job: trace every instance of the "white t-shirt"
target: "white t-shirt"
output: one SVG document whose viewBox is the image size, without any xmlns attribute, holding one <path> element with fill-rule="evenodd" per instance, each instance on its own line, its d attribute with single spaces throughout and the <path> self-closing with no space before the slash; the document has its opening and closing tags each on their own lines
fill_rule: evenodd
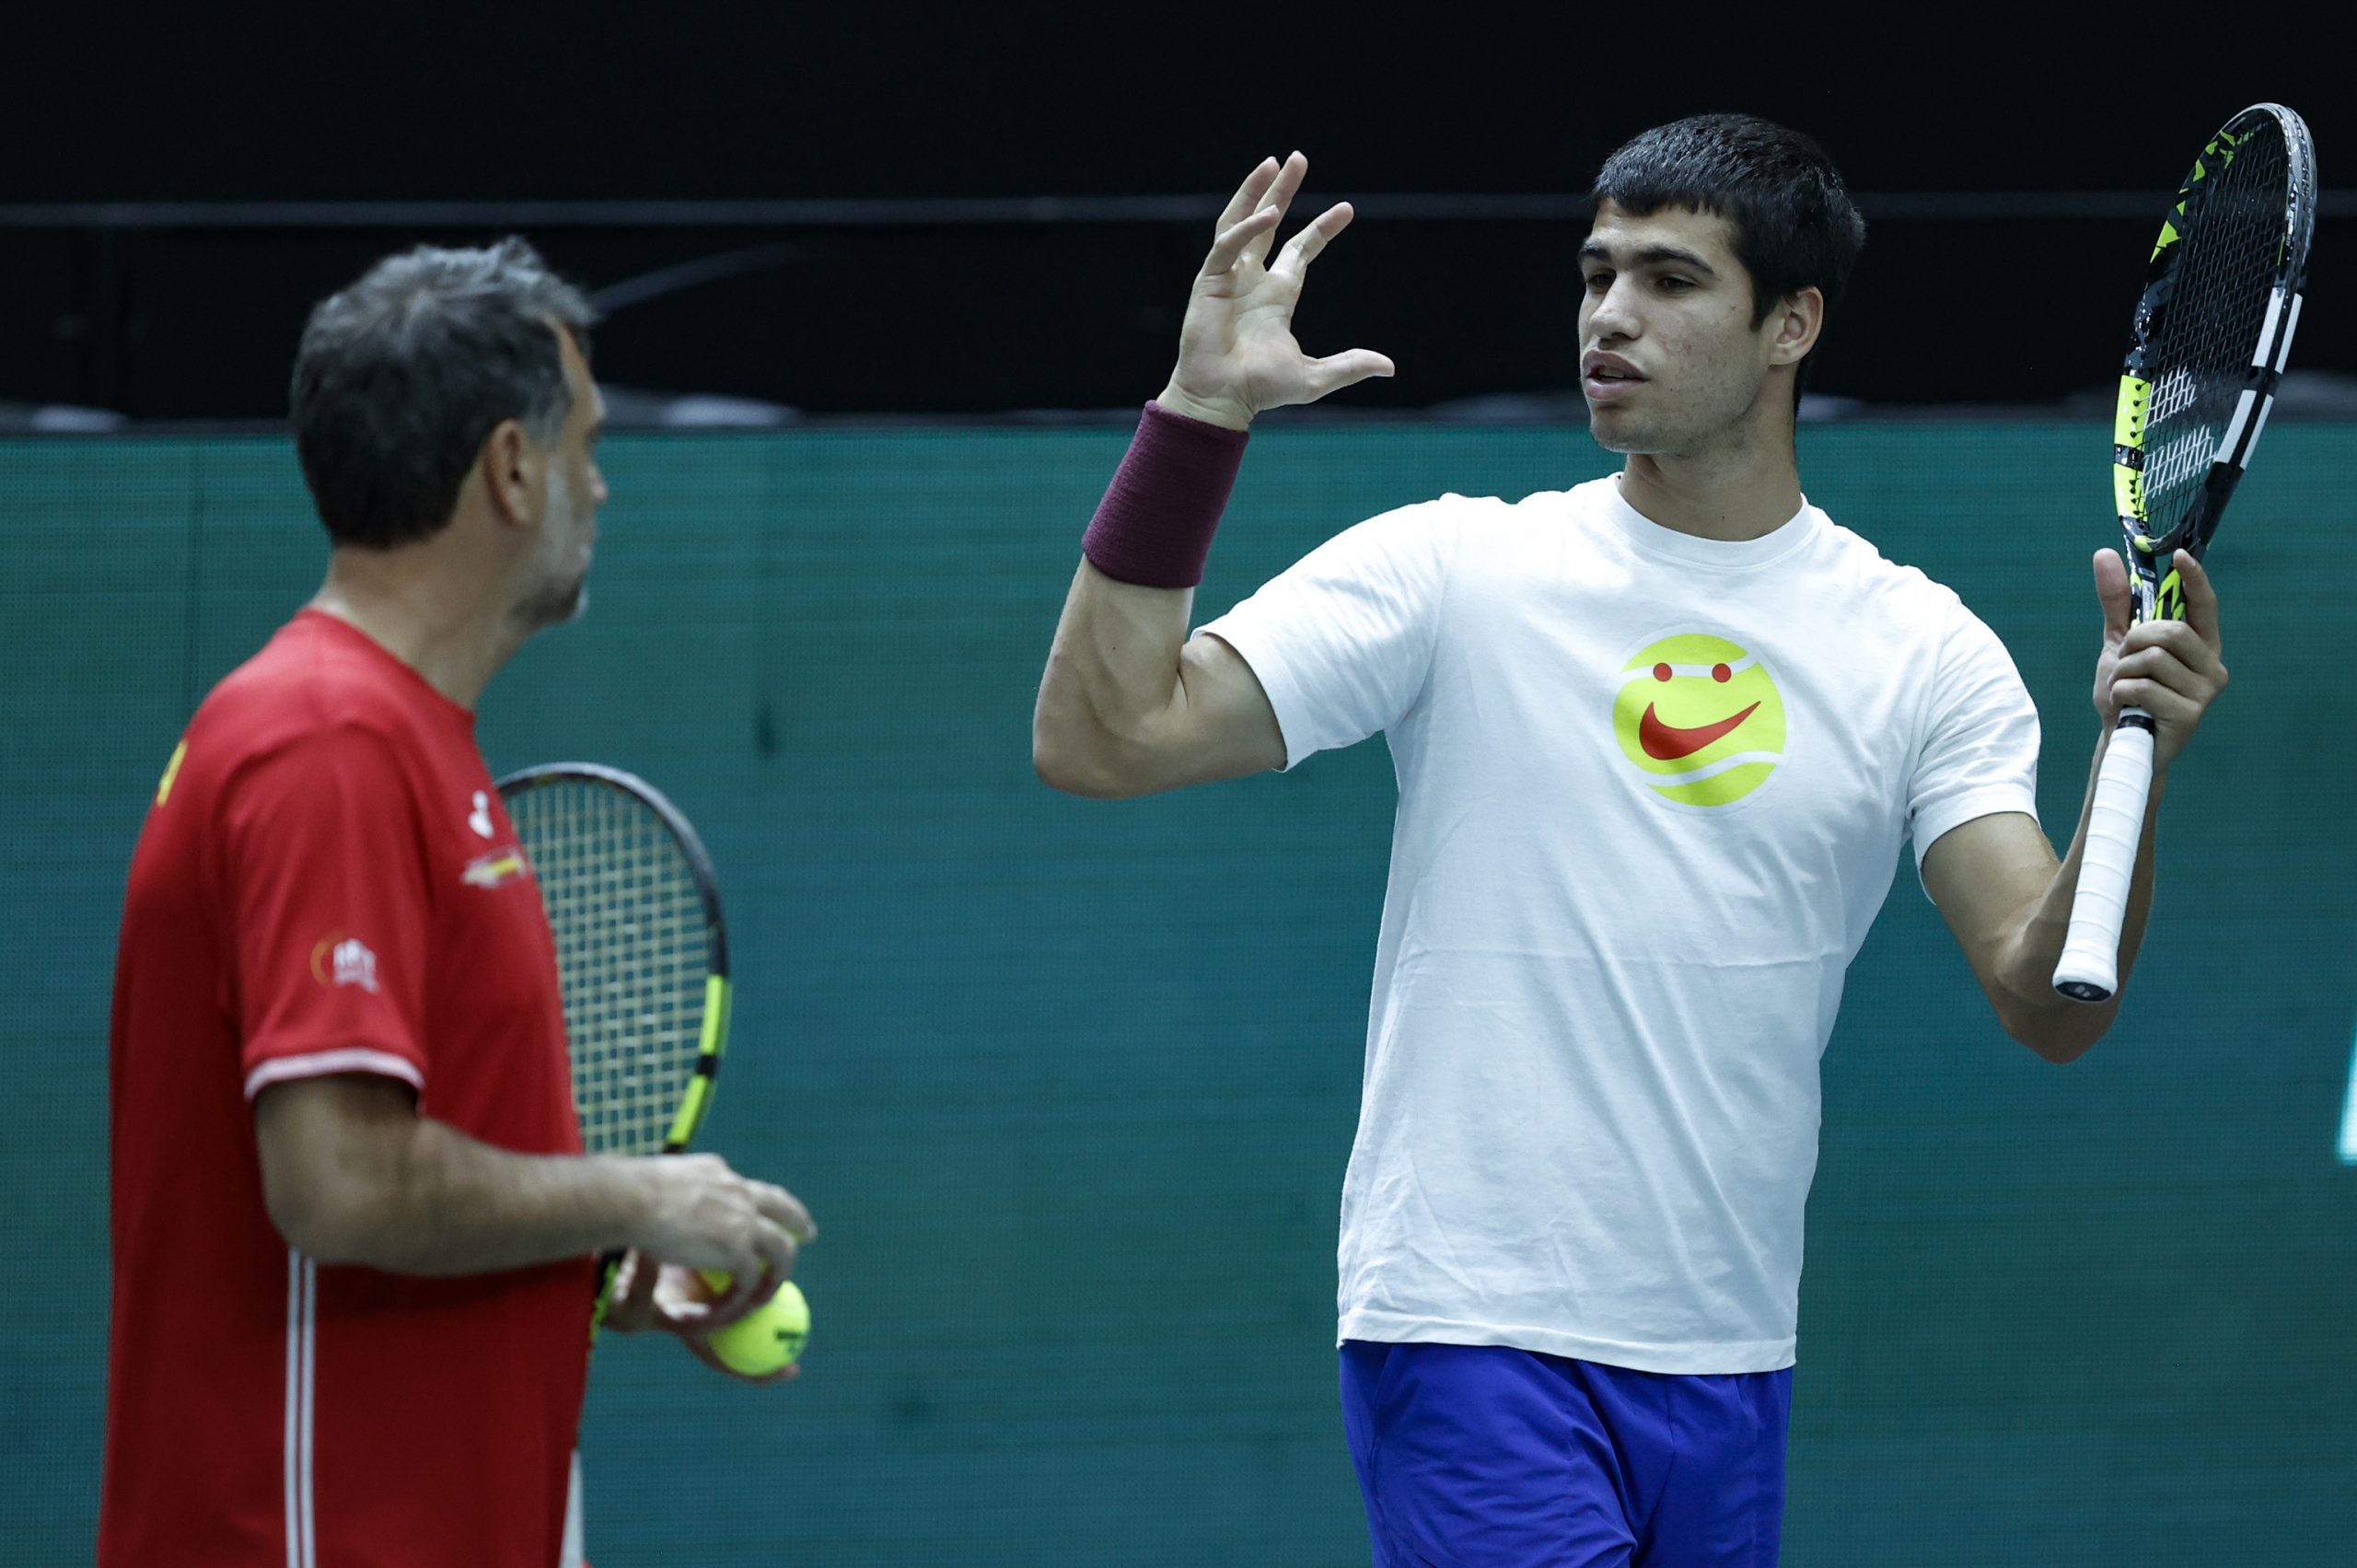
<svg viewBox="0 0 2357 1568">
<path fill-rule="evenodd" d="M 1793 1364 L 1805 1197 L 1817 1157 L 1819 1066 L 1850 963 L 1887 891 L 1903 839 L 1919 849 L 1976 816 L 2034 811 L 2037 714 L 2004 648 L 1955 595 L 1809 507 L 1761 540 L 1700 540 L 1645 520 L 1607 479 L 1514 503 L 1452 495 L 1377 517 L 1333 539 L 1209 627 L 1252 667 L 1280 721 L 1290 768 L 1315 752 L 1387 732 L 1401 794 L 1375 970 L 1361 1117 L 1343 1192 L 1340 1252 L 1341 1338 L 1502 1344 L 1664 1373 L 1735 1373 Z"/>
</svg>

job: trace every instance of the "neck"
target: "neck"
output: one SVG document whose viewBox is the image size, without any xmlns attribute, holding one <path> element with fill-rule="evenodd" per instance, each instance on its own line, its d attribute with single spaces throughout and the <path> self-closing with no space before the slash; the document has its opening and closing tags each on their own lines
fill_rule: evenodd
<svg viewBox="0 0 2357 1568">
<path fill-rule="evenodd" d="M 1804 504 L 1790 436 L 1781 429 L 1772 437 L 1760 431 L 1746 431 L 1746 438 L 1722 448 L 1686 454 L 1631 454 L 1621 478 L 1621 494 L 1642 516 L 1666 528 L 1708 539 L 1738 541 L 1761 538 L 1789 521 Z"/>
<path fill-rule="evenodd" d="M 500 574 L 450 570 L 457 563 L 435 560 L 432 543 L 384 552 L 341 548 L 333 553 L 327 577 L 309 606 L 352 625 L 411 667 L 449 701 L 471 712 L 489 680 L 525 640 L 509 617 Z"/>
</svg>

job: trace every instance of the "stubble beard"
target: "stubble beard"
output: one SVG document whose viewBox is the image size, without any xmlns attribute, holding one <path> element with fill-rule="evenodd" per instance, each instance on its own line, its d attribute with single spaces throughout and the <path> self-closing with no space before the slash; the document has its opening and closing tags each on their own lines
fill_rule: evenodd
<svg viewBox="0 0 2357 1568">
<path fill-rule="evenodd" d="M 586 580 L 589 566 L 585 563 L 577 568 L 559 569 L 540 577 L 528 587 L 511 611 L 511 618 L 526 635 L 578 619 L 586 613 L 588 598 Z M 576 503 L 570 484 L 561 472 L 551 472 L 546 528 L 561 528 L 567 541 L 580 537 L 587 531 L 591 518 L 576 515 Z"/>
</svg>

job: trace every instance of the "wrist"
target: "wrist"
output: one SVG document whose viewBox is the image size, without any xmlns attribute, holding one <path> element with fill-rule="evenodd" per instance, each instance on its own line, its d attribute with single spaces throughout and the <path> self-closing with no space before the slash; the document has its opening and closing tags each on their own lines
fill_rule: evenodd
<svg viewBox="0 0 2357 1568">
<path fill-rule="evenodd" d="M 1218 425 L 1167 408 L 1157 400 L 1146 406 L 1134 438 L 1083 538 L 1084 554 L 1100 574 L 1120 583 L 1162 589 L 1190 589 L 1201 583 L 1211 543 L 1238 470 L 1249 435 L 1240 427 Z"/>
<path fill-rule="evenodd" d="M 1174 377 L 1154 400 L 1155 404 L 1166 412 L 1202 423 L 1237 432 L 1248 431 L 1253 417 L 1251 411 L 1228 400 L 1199 398 L 1182 389 Z"/>
<path fill-rule="evenodd" d="M 644 1249 L 656 1225 L 658 1205 L 652 1159 L 593 1154 L 581 1161 L 593 1195 L 591 1204 L 599 1220 L 598 1229 L 608 1234 L 598 1249 Z"/>
</svg>

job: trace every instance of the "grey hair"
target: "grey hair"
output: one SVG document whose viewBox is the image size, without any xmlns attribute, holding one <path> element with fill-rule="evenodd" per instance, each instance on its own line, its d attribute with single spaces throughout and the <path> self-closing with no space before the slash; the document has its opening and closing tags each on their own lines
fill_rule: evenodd
<svg viewBox="0 0 2357 1568">
<path fill-rule="evenodd" d="M 572 394 L 563 369 L 559 328 L 571 334 L 586 359 L 596 310 L 580 291 L 553 273 L 528 242 L 512 236 L 484 249 L 421 247 L 381 260 L 358 280 L 315 308 L 302 334 L 291 381 L 291 421 L 303 473 L 328 534 L 339 545 L 386 549 L 431 538 L 449 521 L 462 484 L 493 428 L 517 419 L 538 442 L 553 442 L 571 412 Z"/>
</svg>

